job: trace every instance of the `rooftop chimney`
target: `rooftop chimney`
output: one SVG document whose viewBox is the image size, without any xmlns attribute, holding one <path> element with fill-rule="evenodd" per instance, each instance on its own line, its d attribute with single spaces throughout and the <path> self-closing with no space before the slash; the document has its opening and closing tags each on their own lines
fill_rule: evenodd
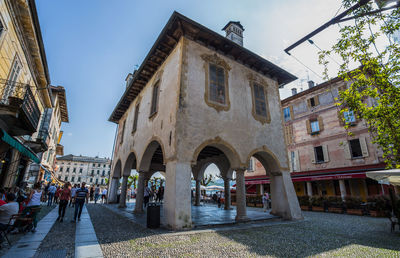
<svg viewBox="0 0 400 258">
<path fill-rule="evenodd" d="M 133 74 L 131 73 L 129 73 L 126 78 L 125 80 L 126 82 L 126 89 L 128 87 L 133 77 Z M 135 70 L 134 73 L 136 72 Z"/>
<path fill-rule="evenodd" d="M 291 90 L 292 92 L 292 96 L 297 94 L 297 88 L 292 88 Z"/>
<path fill-rule="evenodd" d="M 311 80 L 309 81 L 308 82 L 309 89 L 315 86 L 314 82 Z"/>
<path fill-rule="evenodd" d="M 230 39 L 231 40 L 237 44 L 241 46 L 243 46 L 243 34 L 244 28 L 240 23 L 239 21 L 231 21 L 221 30 L 224 30 L 226 33 L 226 38 Z"/>
</svg>

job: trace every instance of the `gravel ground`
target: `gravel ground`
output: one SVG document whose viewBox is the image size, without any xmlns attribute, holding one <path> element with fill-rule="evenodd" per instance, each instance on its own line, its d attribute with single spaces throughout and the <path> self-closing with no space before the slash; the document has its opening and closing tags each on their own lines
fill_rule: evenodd
<svg viewBox="0 0 400 258">
<path fill-rule="evenodd" d="M 400 257 L 400 232 L 390 233 L 389 219 L 365 217 L 326 213 L 304 212 L 305 220 L 296 223 L 272 225 L 252 229 L 224 231 L 208 233 L 182 234 L 178 235 L 158 234 L 153 233 L 131 222 L 125 218 L 99 205 L 89 205 L 88 208 L 97 236 L 105 257 L 165 257 L 176 256 L 181 257 L 186 256 L 205 257 L 246 257 L 253 256 L 295 257 L 318 256 L 363 257 Z"/>
<path fill-rule="evenodd" d="M 74 207 L 67 207 L 65 215 L 63 222 L 56 221 L 51 229 L 37 250 L 37 254 L 49 251 L 56 250 L 66 250 L 67 254 L 66 258 L 67 257 L 74 257 L 75 247 L 75 223 L 71 223 L 74 213 Z M 58 206 L 56 208 L 58 211 Z"/>
<path fill-rule="evenodd" d="M 40 213 L 37 216 L 38 221 L 39 221 L 49 213 L 55 206 L 47 207 L 49 206 L 43 205 L 42 204 Z M 22 233 L 18 234 L 8 234 L 8 237 L 12 245 L 16 243 L 23 235 Z M 6 241 L 1 244 L 0 257 L 6 253 L 9 249 L 9 247 Z"/>
</svg>

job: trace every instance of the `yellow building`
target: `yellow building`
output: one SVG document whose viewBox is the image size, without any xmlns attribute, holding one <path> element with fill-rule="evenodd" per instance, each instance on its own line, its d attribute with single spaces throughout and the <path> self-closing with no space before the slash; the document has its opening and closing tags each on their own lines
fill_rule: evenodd
<svg viewBox="0 0 400 258">
<path fill-rule="evenodd" d="M 31 137 L 35 132 L 39 131 L 43 112 L 53 106 L 51 92 L 49 86 L 50 82 L 45 53 L 34 0 L 2 0 L 0 4 L 0 135 L 0 173 L 0 187 L 11 187 L 22 182 L 28 166 L 31 161 L 41 163 L 35 152 L 41 152 L 47 149 L 46 139 L 40 134 L 36 134 L 35 138 Z M 28 142 L 40 143 L 36 151 L 28 147 Z"/>
</svg>

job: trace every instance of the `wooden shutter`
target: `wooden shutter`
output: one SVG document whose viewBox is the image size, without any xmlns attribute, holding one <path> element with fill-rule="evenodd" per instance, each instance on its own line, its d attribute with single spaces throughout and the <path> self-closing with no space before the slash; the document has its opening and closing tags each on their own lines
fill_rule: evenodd
<svg viewBox="0 0 400 258">
<path fill-rule="evenodd" d="M 322 132 L 324 129 L 323 120 L 321 116 L 318 116 L 319 131 Z"/>
<path fill-rule="evenodd" d="M 290 172 L 293 172 L 294 170 L 293 166 L 292 165 L 292 160 L 291 151 L 288 151 L 289 164 Z"/>
<path fill-rule="evenodd" d="M 362 156 L 364 157 L 368 157 L 369 155 L 368 149 L 365 137 L 360 137 L 359 140 L 362 152 Z"/>
<path fill-rule="evenodd" d="M 308 135 L 309 134 L 311 134 L 311 125 L 310 120 L 306 120 L 306 126 Z"/>
<path fill-rule="evenodd" d="M 293 106 L 291 106 L 289 107 L 290 111 L 290 119 L 293 120 L 294 119 Z"/>
<path fill-rule="evenodd" d="M 319 96 L 318 95 L 314 97 L 314 101 L 316 107 L 317 106 L 320 104 L 319 100 Z"/>
<path fill-rule="evenodd" d="M 310 110 L 311 108 L 311 103 L 310 99 L 307 99 L 307 105 Z"/>
<path fill-rule="evenodd" d="M 316 163 L 315 154 L 315 152 L 314 147 L 310 147 L 310 155 L 311 161 L 314 165 Z"/>
<path fill-rule="evenodd" d="M 322 147 L 324 158 L 324 162 L 328 162 L 329 160 L 328 146 L 327 145 L 323 145 Z"/>
<path fill-rule="evenodd" d="M 344 153 L 345 159 L 351 159 L 352 157 L 351 158 L 350 147 L 348 142 L 347 140 L 343 142 Z"/>
<path fill-rule="evenodd" d="M 295 152 L 295 166 L 294 171 L 300 171 L 300 165 L 299 156 L 299 152 L 297 149 Z"/>
</svg>

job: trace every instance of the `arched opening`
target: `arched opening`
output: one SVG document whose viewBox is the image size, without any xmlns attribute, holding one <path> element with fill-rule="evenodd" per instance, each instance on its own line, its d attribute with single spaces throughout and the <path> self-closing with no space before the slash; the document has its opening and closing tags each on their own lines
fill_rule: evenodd
<svg viewBox="0 0 400 258">
<path fill-rule="evenodd" d="M 122 160 L 118 159 L 114 167 L 112 174 L 112 178 L 110 184 L 108 195 L 108 203 L 116 203 L 117 201 L 117 194 L 120 182 L 119 183 L 121 176 L 122 170 L 122 166 L 121 161 Z"/>
<path fill-rule="evenodd" d="M 136 199 L 135 212 L 139 213 L 143 212 L 143 208 L 147 207 L 149 202 L 154 202 L 159 201 L 161 204 L 164 196 L 165 175 L 161 175 L 166 171 L 166 168 L 164 162 L 165 161 L 163 147 L 157 140 L 152 140 L 148 145 L 146 149 L 138 166 L 139 175 L 138 176 L 136 194 Z"/>
<path fill-rule="evenodd" d="M 117 195 L 117 202 L 119 203 L 119 207 L 126 207 L 126 201 L 130 201 L 132 194 L 133 189 L 132 188 L 132 184 L 134 184 L 137 179 L 137 177 L 133 174 L 136 172 L 137 164 L 136 154 L 132 151 L 127 158 L 124 165 L 122 172 L 122 183 Z"/>
<path fill-rule="evenodd" d="M 230 150 L 231 160 L 225 152 L 225 151 L 213 145 L 207 145 L 197 152 L 197 156 L 195 158 L 195 163 L 192 167 L 192 220 L 194 224 L 201 225 L 203 222 L 201 218 L 205 216 L 210 212 L 214 212 L 216 217 L 221 217 L 221 223 L 224 222 L 222 218 L 226 218 L 226 212 L 233 222 L 235 219 L 235 214 L 231 211 L 232 167 L 231 159 L 235 156 L 234 151 Z M 236 159 L 235 164 L 240 163 Z M 223 148 L 226 150 L 230 148 Z"/>
</svg>

